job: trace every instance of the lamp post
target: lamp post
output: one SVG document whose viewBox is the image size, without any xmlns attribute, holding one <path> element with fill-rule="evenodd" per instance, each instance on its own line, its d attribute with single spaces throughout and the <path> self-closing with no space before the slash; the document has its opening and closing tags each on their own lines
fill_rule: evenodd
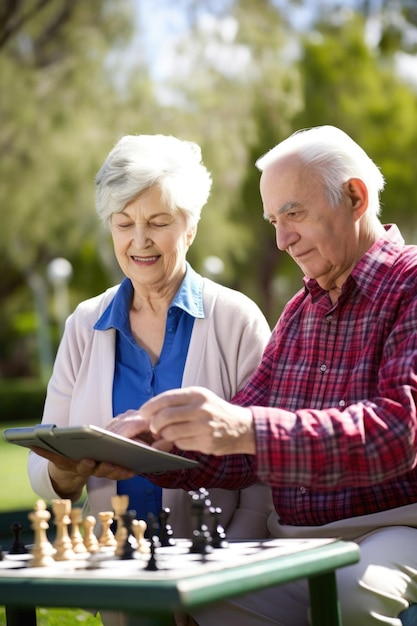
<svg viewBox="0 0 417 626">
<path fill-rule="evenodd" d="M 222 259 L 216 256 L 212 255 L 205 258 L 203 262 L 203 270 L 205 274 L 209 277 L 213 278 L 214 280 L 218 279 L 224 271 L 224 263 Z"/>
<path fill-rule="evenodd" d="M 69 297 L 68 284 L 73 272 L 71 263 L 66 258 L 55 258 L 47 265 L 47 275 L 49 280 L 52 285 L 54 292 L 54 301 L 55 311 L 58 323 L 60 334 L 61 337 L 64 330 L 65 322 L 70 312 Z"/>
</svg>

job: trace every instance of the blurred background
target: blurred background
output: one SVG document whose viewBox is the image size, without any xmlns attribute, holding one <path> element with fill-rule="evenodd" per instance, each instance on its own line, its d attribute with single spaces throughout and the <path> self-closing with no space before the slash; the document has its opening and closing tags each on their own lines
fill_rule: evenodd
<svg viewBox="0 0 417 626">
<path fill-rule="evenodd" d="M 339 126 L 360 143 L 380 167 L 388 182 L 383 195 L 383 222 L 397 222 L 408 243 L 417 243 L 417 3 L 413 0 L 175 0 L 0 0 L 0 12 L 0 420 L 40 420 L 45 389 L 65 319 L 80 300 L 93 296 L 120 280 L 108 233 L 99 225 L 94 206 L 94 176 L 110 149 L 123 134 L 164 133 L 199 142 L 215 184 L 188 258 L 198 271 L 255 298 L 273 326 L 286 300 L 301 286 L 301 274 L 293 262 L 276 249 L 274 231 L 263 221 L 255 159 L 296 129 L 327 123 Z"/>
</svg>

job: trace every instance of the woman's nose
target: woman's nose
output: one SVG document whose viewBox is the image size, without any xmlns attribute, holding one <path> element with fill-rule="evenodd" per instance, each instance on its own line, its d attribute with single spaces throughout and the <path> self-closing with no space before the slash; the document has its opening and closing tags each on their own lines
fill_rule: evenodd
<svg viewBox="0 0 417 626">
<path fill-rule="evenodd" d="M 149 236 L 147 230 L 145 226 L 141 224 L 137 224 L 135 225 L 134 234 L 134 240 L 135 244 L 138 248 L 142 248 L 146 246 L 146 245 L 149 240 Z"/>
</svg>

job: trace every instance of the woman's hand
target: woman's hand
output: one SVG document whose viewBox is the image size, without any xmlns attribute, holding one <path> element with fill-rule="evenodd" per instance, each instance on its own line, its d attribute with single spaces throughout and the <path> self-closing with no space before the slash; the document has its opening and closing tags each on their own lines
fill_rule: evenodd
<svg viewBox="0 0 417 626">
<path fill-rule="evenodd" d="M 81 497 L 83 488 L 90 476 L 92 476 L 114 480 L 122 480 L 133 477 L 136 473 L 125 468 L 106 462 L 96 462 L 91 459 L 84 459 L 77 461 L 56 453 L 45 450 L 34 446 L 31 450 L 49 461 L 48 468 L 53 487 L 57 494 L 63 498 L 68 498 L 75 502 Z"/>
</svg>

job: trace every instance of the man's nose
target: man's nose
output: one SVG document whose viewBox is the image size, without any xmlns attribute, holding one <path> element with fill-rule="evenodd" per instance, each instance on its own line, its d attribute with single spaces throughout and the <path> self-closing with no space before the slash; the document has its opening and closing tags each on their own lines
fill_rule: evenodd
<svg viewBox="0 0 417 626">
<path fill-rule="evenodd" d="M 299 237 L 297 233 L 293 230 L 282 226 L 276 226 L 276 242 L 278 249 L 282 251 L 287 251 L 288 247 L 297 241 Z"/>
</svg>

